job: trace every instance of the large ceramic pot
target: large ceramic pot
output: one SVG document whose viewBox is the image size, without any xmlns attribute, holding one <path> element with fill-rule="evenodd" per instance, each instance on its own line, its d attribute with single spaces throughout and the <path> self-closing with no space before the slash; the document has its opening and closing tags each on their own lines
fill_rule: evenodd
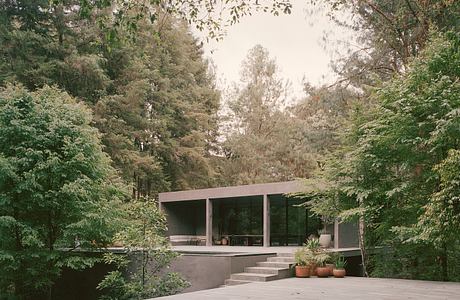
<svg viewBox="0 0 460 300">
<path fill-rule="evenodd" d="M 328 277 L 329 275 L 329 269 L 326 267 L 318 267 L 316 268 L 317 276 L 320 277 Z"/>
<path fill-rule="evenodd" d="M 334 277 L 337 278 L 341 278 L 345 277 L 346 273 L 346 270 L 344 269 L 334 269 L 333 272 Z"/>
<path fill-rule="evenodd" d="M 310 276 L 310 266 L 299 266 L 299 265 L 295 267 L 295 271 L 296 277 L 303 278 L 311 277 Z"/>
<path fill-rule="evenodd" d="M 321 234 L 319 238 L 319 242 L 322 248 L 328 248 L 330 246 L 331 242 L 332 239 L 331 234 Z"/>
</svg>

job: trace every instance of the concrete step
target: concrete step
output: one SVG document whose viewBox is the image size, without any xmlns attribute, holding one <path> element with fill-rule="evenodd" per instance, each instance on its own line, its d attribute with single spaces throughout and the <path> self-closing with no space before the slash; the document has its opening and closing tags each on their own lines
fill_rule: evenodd
<svg viewBox="0 0 460 300">
<path fill-rule="evenodd" d="M 283 262 L 272 262 L 266 261 L 268 262 L 258 262 L 257 261 L 256 266 L 263 267 L 282 268 L 290 268 L 295 263 Z"/>
<path fill-rule="evenodd" d="M 246 267 L 245 269 L 245 273 L 250 273 L 269 274 L 279 274 L 277 273 L 281 270 L 285 270 L 288 268 L 283 268 L 265 267 Z"/>
<path fill-rule="evenodd" d="M 227 279 L 225 281 L 225 286 L 236 285 L 244 284 L 249 283 L 252 281 L 243 280 Z"/>
<path fill-rule="evenodd" d="M 293 258 L 289 257 L 270 257 L 266 260 L 269 262 L 282 262 L 293 263 L 295 262 Z"/>
<path fill-rule="evenodd" d="M 280 257 L 289 257 L 294 258 L 294 253 L 277 253 L 277 256 Z"/>
<path fill-rule="evenodd" d="M 277 279 L 278 275 L 274 274 L 270 274 L 252 273 L 235 273 L 237 274 L 232 274 L 230 279 L 234 280 L 253 281 L 258 282 L 262 282 L 269 281 Z"/>
<path fill-rule="evenodd" d="M 291 277 L 293 273 L 293 269 L 289 268 L 282 268 L 262 267 L 246 267 L 244 271 L 248 273 L 269 274 L 276 274 L 278 279 Z"/>
</svg>

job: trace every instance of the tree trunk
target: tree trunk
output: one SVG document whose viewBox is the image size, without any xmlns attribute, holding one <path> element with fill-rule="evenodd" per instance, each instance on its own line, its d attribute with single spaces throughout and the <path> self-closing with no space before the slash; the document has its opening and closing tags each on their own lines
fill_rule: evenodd
<svg viewBox="0 0 460 300">
<path fill-rule="evenodd" d="M 368 277 L 369 277 L 368 271 L 367 268 L 367 263 L 368 259 L 367 252 L 365 245 L 365 228 L 364 217 L 361 216 L 358 223 L 359 231 L 359 236 L 358 234 L 360 253 L 361 251 L 362 264 L 363 276 Z"/>
</svg>

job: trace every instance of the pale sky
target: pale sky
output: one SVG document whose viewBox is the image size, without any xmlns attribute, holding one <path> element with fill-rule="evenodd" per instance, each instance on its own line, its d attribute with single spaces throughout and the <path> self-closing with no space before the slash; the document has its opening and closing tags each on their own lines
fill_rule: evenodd
<svg viewBox="0 0 460 300">
<path fill-rule="evenodd" d="M 305 75 L 306 80 L 315 85 L 333 82 L 335 77 L 329 65 L 331 58 L 331 50 L 338 48 L 332 43 L 326 43 L 322 41 L 325 31 L 332 35 L 330 39 L 343 38 L 345 34 L 342 29 L 337 27 L 323 12 L 318 11 L 312 15 L 307 12 L 313 7 L 304 0 L 293 0 L 293 9 L 290 15 L 273 16 L 267 13 L 260 13 L 243 18 L 239 23 L 228 28 L 227 33 L 223 40 L 218 42 L 212 41 L 208 43 L 204 43 L 205 55 L 213 60 L 217 68 L 218 79 L 223 85 L 239 81 L 240 65 L 250 49 L 258 43 L 269 51 L 271 57 L 275 58 L 280 69 L 282 77 L 290 80 L 292 84 L 292 94 L 296 97 L 302 97 L 302 79 Z M 323 45 L 327 45 L 326 50 Z"/>
</svg>

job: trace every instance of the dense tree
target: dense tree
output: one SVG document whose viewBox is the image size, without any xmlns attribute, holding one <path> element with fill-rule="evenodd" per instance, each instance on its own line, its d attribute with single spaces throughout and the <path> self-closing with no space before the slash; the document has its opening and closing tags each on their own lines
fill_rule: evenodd
<svg viewBox="0 0 460 300">
<path fill-rule="evenodd" d="M 367 249 L 376 246 L 386 246 L 389 250 L 374 256 L 372 274 L 378 276 L 444 280 L 458 280 L 458 236 L 451 233 L 458 232 L 456 183 L 458 139 L 458 116 L 460 87 L 458 83 L 459 72 L 460 40 L 457 34 L 450 34 L 433 37 L 431 43 L 409 67 L 407 73 L 394 79 L 374 94 L 376 106 L 356 116 L 348 136 L 349 140 L 344 153 L 335 164 L 331 164 L 331 176 L 334 186 L 326 197 L 335 210 L 330 212 L 334 216 L 360 218 L 362 246 Z"/>
<path fill-rule="evenodd" d="M 341 77 L 340 82 L 350 84 L 360 89 L 367 85 L 378 85 L 379 81 L 387 81 L 395 74 L 400 74 L 406 71 L 412 58 L 416 56 L 424 49 L 429 35 L 430 27 L 443 32 L 460 29 L 460 1 L 431 0 L 317 0 L 311 0 L 312 3 L 324 5 L 332 18 L 338 24 L 355 30 L 358 35 L 357 40 L 357 46 L 351 47 L 351 53 L 335 62 L 334 67 L 336 71 Z"/>
<path fill-rule="evenodd" d="M 105 97 L 95 106 L 98 119 L 97 125 L 104 133 L 104 143 L 119 169 L 127 180 L 135 179 L 135 187 L 137 195 L 154 193 L 162 190 L 173 189 L 186 189 L 207 186 L 211 184 L 213 173 L 208 161 L 217 133 L 217 112 L 219 105 L 219 94 L 214 86 L 212 75 L 208 71 L 208 67 L 202 56 L 202 51 L 184 23 L 168 17 L 164 18 L 160 35 L 151 34 L 156 30 L 146 22 L 140 27 L 138 33 L 141 38 L 134 44 L 128 44 L 116 50 L 116 55 L 108 58 L 108 63 L 115 66 L 117 60 L 121 57 L 127 57 L 126 66 L 118 70 L 119 74 L 114 79 L 115 90 L 111 96 Z"/>
<path fill-rule="evenodd" d="M 213 171 L 208 161 L 216 137 L 217 121 L 216 117 L 219 95 L 214 86 L 212 75 L 208 71 L 207 63 L 202 58 L 202 51 L 184 23 L 166 14 L 161 15 L 161 20 L 153 24 L 144 18 L 137 20 L 137 40 L 120 40 L 116 43 L 109 41 L 104 31 L 97 26 L 98 19 L 80 18 L 78 9 L 73 7 L 70 1 L 64 8 L 66 14 L 62 15 L 56 10 L 45 10 L 41 2 L 21 2 L 7 3 L 1 15 L 3 24 L 0 38 L 5 46 L 0 51 L 1 60 L 0 67 L 1 73 L 0 84 L 18 80 L 31 90 L 46 84 L 54 84 L 85 101 L 95 110 L 97 127 L 102 131 L 105 149 L 110 155 L 114 165 L 121 173 L 124 179 L 133 186 L 133 196 L 153 195 L 159 191 L 171 189 L 183 189 L 206 186 L 212 183 Z M 40 19 L 31 25 L 22 10 L 29 9 L 29 18 Z M 102 10 L 98 12 L 99 19 L 110 14 Z M 122 27 L 117 30 L 123 35 L 128 33 Z"/>
<path fill-rule="evenodd" d="M 0 278 L 0 295 L 13 295 L 20 299 L 38 299 L 51 297 L 52 292 L 51 287 L 63 267 L 78 269 L 86 268 L 94 263 L 94 259 L 82 255 L 74 249 L 78 247 L 94 248 L 93 240 L 102 245 L 110 242 L 117 229 L 116 224 L 121 214 L 118 208 L 125 194 L 110 164 L 110 160 L 102 150 L 99 133 L 91 125 L 91 112 L 82 103 L 78 103 L 66 93 L 47 87 L 31 93 L 21 87 L 8 86 L 0 91 L 0 261 L 1 271 Z"/>
<path fill-rule="evenodd" d="M 228 103 L 228 110 L 225 137 L 223 148 L 224 157 L 220 161 L 220 169 L 224 184 L 243 184 L 291 180 L 299 177 L 303 178 L 311 176 L 317 165 L 322 147 L 318 145 L 322 139 L 320 131 L 326 127 L 322 114 L 307 114 L 300 104 L 294 107 L 288 107 L 287 102 L 289 95 L 288 83 L 279 76 L 279 71 L 275 61 L 270 57 L 266 49 L 258 45 L 251 49 L 242 65 L 242 76 L 240 85 L 236 86 L 230 96 Z"/>
</svg>

